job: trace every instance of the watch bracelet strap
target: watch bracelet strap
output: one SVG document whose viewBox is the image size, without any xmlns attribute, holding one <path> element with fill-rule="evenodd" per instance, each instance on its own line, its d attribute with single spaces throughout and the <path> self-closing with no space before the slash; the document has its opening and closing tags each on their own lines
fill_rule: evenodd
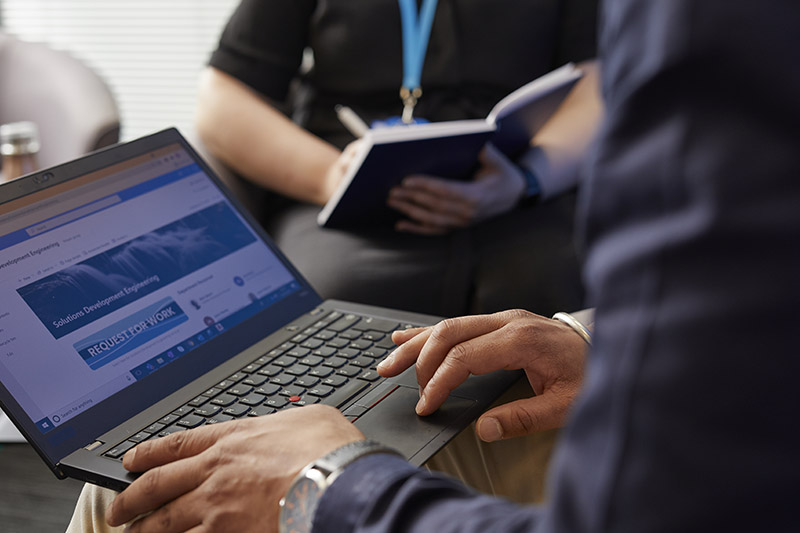
<svg viewBox="0 0 800 533">
<path fill-rule="evenodd" d="M 328 484 L 332 483 L 344 469 L 348 465 L 365 456 L 380 453 L 385 453 L 403 457 L 398 451 L 374 440 L 359 440 L 344 445 L 332 451 L 320 458 L 310 464 L 328 471 Z"/>
</svg>

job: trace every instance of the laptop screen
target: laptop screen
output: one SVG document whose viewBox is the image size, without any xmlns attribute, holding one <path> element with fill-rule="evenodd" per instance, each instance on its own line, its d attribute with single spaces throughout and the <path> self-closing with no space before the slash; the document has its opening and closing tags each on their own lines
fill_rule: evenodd
<svg viewBox="0 0 800 533">
<path fill-rule="evenodd" d="M 310 292 L 306 284 L 253 228 L 182 144 L 173 143 L 0 205 L 0 381 L 39 433 L 54 446 L 82 437 L 69 425 L 83 414 L 138 383 L 150 382 L 157 389 L 165 382 L 151 379 L 174 364 L 196 358 L 192 373 L 182 372 L 185 381 L 220 362 L 217 356 L 198 358 L 203 349 L 228 331 L 298 295 Z M 170 379 L 171 386 L 161 392 L 150 387 L 135 399 L 153 403 L 181 385 Z M 283 324 L 276 320 L 255 329 L 262 336 Z M 135 413 L 144 406 L 130 405 L 129 397 L 125 409 Z M 105 427 L 95 422 L 87 424 L 96 430 Z"/>
</svg>

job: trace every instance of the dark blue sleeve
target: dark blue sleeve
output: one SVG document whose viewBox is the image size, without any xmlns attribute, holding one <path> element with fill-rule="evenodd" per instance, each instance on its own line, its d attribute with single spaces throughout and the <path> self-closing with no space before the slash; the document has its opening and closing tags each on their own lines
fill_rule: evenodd
<svg viewBox="0 0 800 533">
<path fill-rule="evenodd" d="M 523 508 L 509 502 L 476 493 L 454 480 L 412 466 L 400 458 L 387 455 L 372 455 L 359 460 L 350 465 L 325 493 L 316 514 L 313 533 L 375 533 L 388 531 L 449 533 L 454 532 L 465 533 L 495 531 L 511 533 L 532 531 L 539 518 L 539 509 L 534 507 Z"/>
</svg>

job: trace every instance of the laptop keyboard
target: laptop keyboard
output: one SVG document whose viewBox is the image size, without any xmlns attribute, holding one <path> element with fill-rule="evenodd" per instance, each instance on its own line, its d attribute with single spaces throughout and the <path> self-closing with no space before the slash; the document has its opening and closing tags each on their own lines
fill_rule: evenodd
<svg viewBox="0 0 800 533">
<path fill-rule="evenodd" d="M 397 387 L 383 381 L 376 371 L 377 365 L 395 346 L 391 339 L 391 331 L 412 326 L 388 320 L 332 311 L 309 327 L 300 331 L 288 341 L 270 350 L 200 395 L 106 452 L 105 456 L 120 460 L 126 451 L 143 441 L 210 424 L 214 424 L 239 418 L 263 416 L 284 409 L 319 403 L 329 404 L 341 409 L 347 418 L 354 421 Z"/>
</svg>

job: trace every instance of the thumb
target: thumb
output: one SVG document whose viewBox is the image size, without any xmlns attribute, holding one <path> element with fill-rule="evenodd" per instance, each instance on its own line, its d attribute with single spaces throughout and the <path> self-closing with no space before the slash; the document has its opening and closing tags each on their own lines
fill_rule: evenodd
<svg viewBox="0 0 800 533">
<path fill-rule="evenodd" d="M 568 406 L 561 405 L 553 395 L 544 394 L 540 396 L 518 400 L 493 408 L 482 415 L 478 420 L 476 426 L 476 431 L 481 440 L 488 442 L 522 436 L 563 426 Z"/>
</svg>

